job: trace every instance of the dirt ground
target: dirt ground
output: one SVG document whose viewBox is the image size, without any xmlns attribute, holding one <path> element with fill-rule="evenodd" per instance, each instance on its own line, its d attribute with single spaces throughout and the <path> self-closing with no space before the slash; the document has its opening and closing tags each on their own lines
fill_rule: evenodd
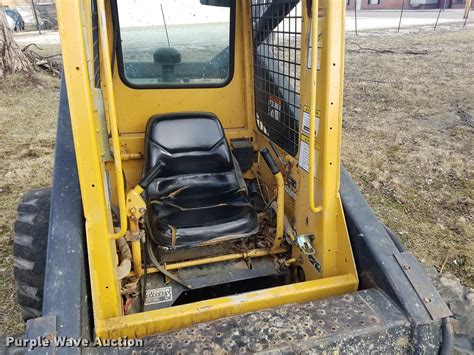
<svg viewBox="0 0 474 355">
<path fill-rule="evenodd" d="M 381 33 L 374 32 L 348 36 L 346 42 L 345 98 L 343 120 L 343 162 L 380 218 L 397 234 L 422 262 L 453 273 L 467 286 L 474 287 L 474 174 L 473 150 L 474 138 L 474 34 L 473 26 L 461 31 L 457 25 L 439 27 L 435 33 L 431 28 L 409 30 L 399 34 L 394 31 Z"/>
<path fill-rule="evenodd" d="M 473 225 L 474 183 L 473 174 L 474 88 L 474 27 L 460 30 L 459 26 L 443 26 L 435 32 L 430 29 L 411 29 L 399 34 L 386 30 L 382 32 L 366 32 L 358 36 L 348 34 L 346 48 L 346 83 L 343 128 L 343 161 L 381 219 L 396 232 L 423 263 L 456 274 L 466 286 L 474 287 L 474 234 Z M 51 179 L 59 85 L 59 80 L 39 74 L 31 77 L 16 76 L 0 82 L 0 132 L 4 142 L 0 147 L 1 162 L 0 169 L 0 334 L 15 334 L 24 329 L 16 302 L 12 268 L 12 225 L 18 200 L 24 191 L 50 185 Z"/>
</svg>

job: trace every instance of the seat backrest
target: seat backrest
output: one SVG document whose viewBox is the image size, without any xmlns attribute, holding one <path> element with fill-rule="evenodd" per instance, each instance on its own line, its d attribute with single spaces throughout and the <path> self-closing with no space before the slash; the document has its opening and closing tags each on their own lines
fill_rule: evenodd
<svg viewBox="0 0 474 355">
<path fill-rule="evenodd" d="M 234 167 L 233 161 L 229 146 L 225 138 L 224 131 L 217 117 L 210 113 L 179 113 L 175 114 L 158 115 L 151 117 L 148 122 L 145 135 L 145 142 L 144 163 L 142 173 L 142 177 L 159 161 L 165 162 L 166 166 L 160 173 L 158 178 L 203 173 L 220 173 L 232 171 Z"/>
</svg>

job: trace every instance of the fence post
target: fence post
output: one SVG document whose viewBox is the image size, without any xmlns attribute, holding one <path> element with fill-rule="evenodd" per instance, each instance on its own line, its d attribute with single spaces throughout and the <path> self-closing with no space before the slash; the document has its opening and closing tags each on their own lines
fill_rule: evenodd
<svg viewBox="0 0 474 355">
<path fill-rule="evenodd" d="M 464 25 L 463 23 L 463 28 L 465 28 L 467 22 L 469 17 L 471 6 L 472 1 L 470 0 L 468 0 L 467 3 L 468 5 L 469 3 L 469 7 L 467 7 L 467 12 L 465 18 Z"/>
<path fill-rule="evenodd" d="M 404 10 L 404 6 L 405 0 L 402 0 L 402 3 L 400 16 L 398 28 L 397 32 L 401 31 L 400 30 L 402 18 Z"/>
<path fill-rule="evenodd" d="M 434 32 L 436 30 L 439 19 L 440 18 L 441 10 L 446 8 L 446 0 L 444 0 L 444 2 L 443 7 L 440 6 L 438 14 L 434 28 Z"/>
<path fill-rule="evenodd" d="M 467 19 L 469 15 L 470 9 L 472 4 L 472 0 L 466 0 L 466 3 L 463 16 L 463 19 Z"/>
<path fill-rule="evenodd" d="M 35 0 L 31 0 L 32 6 L 33 11 L 35 18 L 37 29 L 40 35 L 42 34 L 40 27 L 40 26 L 36 9 Z"/>
<path fill-rule="evenodd" d="M 354 8 L 355 12 L 355 31 L 356 35 L 358 35 L 357 20 L 357 0 L 355 0 L 355 4 Z"/>
</svg>

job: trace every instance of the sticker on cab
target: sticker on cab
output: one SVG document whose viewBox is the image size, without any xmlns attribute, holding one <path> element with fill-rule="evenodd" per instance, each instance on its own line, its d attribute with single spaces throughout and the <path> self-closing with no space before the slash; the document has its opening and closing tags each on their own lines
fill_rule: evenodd
<svg viewBox="0 0 474 355">
<path fill-rule="evenodd" d="M 302 133 L 308 136 L 309 136 L 310 129 L 309 131 L 310 120 L 310 106 L 306 105 L 305 104 L 304 109 L 302 123 Z M 315 137 L 317 138 L 319 130 L 320 120 L 320 111 L 316 109 L 315 126 Z"/>
</svg>

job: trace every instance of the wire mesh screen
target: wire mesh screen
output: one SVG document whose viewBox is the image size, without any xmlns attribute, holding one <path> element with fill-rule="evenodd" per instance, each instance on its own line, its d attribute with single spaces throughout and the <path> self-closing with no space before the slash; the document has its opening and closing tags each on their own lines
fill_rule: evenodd
<svg viewBox="0 0 474 355">
<path fill-rule="evenodd" d="M 254 82 L 257 127 L 274 142 L 290 154 L 296 156 L 298 148 L 298 131 L 300 74 L 301 42 L 301 6 L 298 6 L 299 0 L 252 0 L 253 53 L 254 57 Z"/>
</svg>

